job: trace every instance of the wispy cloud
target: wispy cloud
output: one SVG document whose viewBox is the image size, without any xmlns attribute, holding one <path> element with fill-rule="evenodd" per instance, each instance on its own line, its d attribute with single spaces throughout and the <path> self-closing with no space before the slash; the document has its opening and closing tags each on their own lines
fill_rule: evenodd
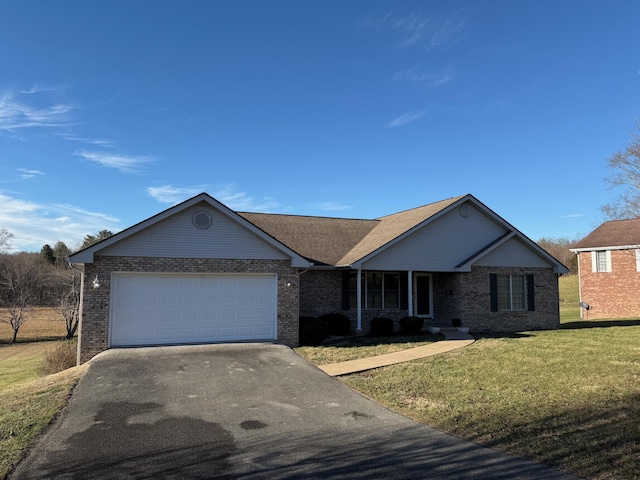
<svg viewBox="0 0 640 480">
<path fill-rule="evenodd" d="M 157 187 L 147 187 L 147 193 L 156 200 L 162 203 L 174 204 L 174 205 L 203 192 L 206 190 L 206 186 L 200 186 L 182 187 L 171 185 L 165 185 Z"/>
<path fill-rule="evenodd" d="M 396 46 L 400 48 L 419 47 L 428 48 L 453 46 L 462 40 L 464 33 L 466 21 L 457 13 L 442 15 L 438 17 L 425 16 L 417 12 L 400 17 L 389 14 L 381 18 L 367 17 L 359 23 L 362 28 L 375 29 L 388 29 L 398 33 Z"/>
<path fill-rule="evenodd" d="M 86 144 L 109 148 L 113 148 L 116 146 L 114 141 L 106 139 L 89 138 L 67 133 L 62 133 L 58 135 L 66 140 L 78 142 Z"/>
<path fill-rule="evenodd" d="M 584 217 L 584 214 L 569 214 L 565 215 L 562 215 L 561 218 L 580 218 Z"/>
<path fill-rule="evenodd" d="M 320 210 L 325 211 L 341 211 L 346 210 L 351 208 L 351 205 L 346 205 L 331 201 L 321 202 L 313 204 L 312 206 Z"/>
<path fill-rule="evenodd" d="M 35 177 L 36 176 L 43 176 L 46 174 L 45 173 L 39 170 L 35 170 L 20 168 L 16 170 L 23 173 L 21 173 L 21 178 L 24 179 L 30 179 Z"/>
<path fill-rule="evenodd" d="M 430 87 L 440 87 L 452 81 L 453 77 L 453 72 L 451 68 L 447 67 L 436 71 L 426 70 L 422 67 L 417 65 L 409 69 L 396 72 L 393 78 L 397 81 L 407 81 L 419 83 L 422 83 Z"/>
<path fill-rule="evenodd" d="M 0 130 L 11 132 L 21 129 L 32 128 L 59 128 L 68 125 L 70 121 L 69 114 L 75 108 L 67 104 L 55 104 L 44 106 L 36 106 L 16 99 L 12 93 L 5 92 L 0 95 Z"/>
<path fill-rule="evenodd" d="M 19 93 L 24 94 L 28 94 L 28 95 L 46 92 L 58 91 L 65 90 L 65 88 L 61 87 L 56 87 L 44 86 L 34 85 L 32 88 L 28 89 L 19 90 Z"/>
<path fill-rule="evenodd" d="M 153 161 L 153 158 L 146 156 L 133 156 L 120 154 L 111 152 L 101 151 L 78 150 L 73 154 L 75 155 L 109 168 L 114 168 L 123 173 L 133 173 L 138 172 L 144 165 Z"/>
<path fill-rule="evenodd" d="M 235 184 L 231 183 L 226 185 L 215 187 L 208 193 L 217 200 L 234 210 L 243 211 L 249 211 L 270 212 L 280 207 L 280 203 L 269 197 L 265 197 L 261 200 L 258 200 L 244 192 L 239 190 Z M 204 192 L 209 188 L 205 185 L 200 185 L 187 187 L 171 185 L 164 185 L 157 187 L 151 187 L 147 188 L 147 193 L 161 203 L 176 204 L 200 193 Z"/>
<path fill-rule="evenodd" d="M 424 115 L 425 110 L 417 112 L 408 112 L 394 119 L 385 125 L 390 128 L 402 126 L 412 122 L 418 119 Z"/>
<path fill-rule="evenodd" d="M 0 225 L 6 228 L 14 235 L 11 244 L 13 251 L 39 251 L 44 244 L 54 245 L 58 241 L 63 241 L 71 248 L 76 248 L 82 241 L 85 235 L 94 233 L 103 229 L 107 229 L 115 232 L 120 230 L 119 221 L 116 217 L 104 213 L 92 212 L 69 204 L 59 204 L 45 205 L 19 199 L 6 194 L 0 194 Z"/>
<path fill-rule="evenodd" d="M 211 195 L 218 200 L 230 208 L 239 211 L 247 211 L 270 212 L 279 208 L 281 204 L 271 197 L 264 197 L 262 200 L 256 199 L 245 192 L 239 191 L 236 185 L 232 183 L 215 188 Z"/>
</svg>

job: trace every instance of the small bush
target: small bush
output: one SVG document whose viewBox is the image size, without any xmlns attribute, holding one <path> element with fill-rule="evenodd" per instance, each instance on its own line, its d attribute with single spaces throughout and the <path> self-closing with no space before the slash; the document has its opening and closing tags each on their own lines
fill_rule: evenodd
<svg viewBox="0 0 640 480">
<path fill-rule="evenodd" d="M 63 340 L 54 347 L 46 352 L 43 360 L 38 371 L 43 375 L 48 375 L 60 372 L 69 368 L 76 366 L 77 356 L 77 344 L 76 340 Z"/>
<path fill-rule="evenodd" d="M 412 316 L 402 317 L 399 322 L 401 331 L 402 334 L 409 335 L 414 335 L 419 334 L 424 325 L 424 319 L 418 317 Z"/>
<path fill-rule="evenodd" d="M 383 317 L 376 317 L 371 320 L 370 325 L 370 335 L 376 337 L 381 337 L 392 336 L 394 332 L 394 322 L 392 319 Z"/>
<path fill-rule="evenodd" d="M 322 315 L 319 319 L 327 322 L 328 328 L 328 335 L 341 336 L 348 336 L 351 332 L 351 323 L 350 319 L 346 316 L 342 314 L 338 313 L 333 313 Z"/>
<path fill-rule="evenodd" d="M 300 330 L 299 335 L 300 346 L 315 346 L 320 344 L 328 335 L 328 324 L 326 321 L 319 318 L 311 317 L 300 317 L 299 322 L 299 326 Z"/>
</svg>

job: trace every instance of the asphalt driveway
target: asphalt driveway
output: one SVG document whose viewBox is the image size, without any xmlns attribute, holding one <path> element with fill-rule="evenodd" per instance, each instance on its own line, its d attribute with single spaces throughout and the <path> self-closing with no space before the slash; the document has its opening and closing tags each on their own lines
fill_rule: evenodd
<svg viewBox="0 0 640 480">
<path fill-rule="evenodd" d="M 307 362 L 286 346 L 266 344 L 238 344 L 109 350 L 96 357 L 72 396 L 68 407 L 52 428 L 15 472 L 12 478 L 76 478 L 80 479 L 119 478 L 150 478 L 309 479 L 313 478 L 408 479 L 444 478 L 459 479 L 567 479 L 572 477 L 548 468 L 497 452 L 443 433 L 391 412 L 351 390 Z"/>
</svg>

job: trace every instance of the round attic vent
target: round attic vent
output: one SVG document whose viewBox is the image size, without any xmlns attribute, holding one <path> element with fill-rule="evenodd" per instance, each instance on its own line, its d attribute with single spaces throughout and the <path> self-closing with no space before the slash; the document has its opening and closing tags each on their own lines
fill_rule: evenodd
<svg viewBox="0 0 640 480">
<path fill-rule="evenodd" d="M 459 214 L 463 217 L 469 217 L 471 213 L 471 208 L 467 205 L 461 205 L 459 209 Z"/>
<path fill-rule="evenodd" d="M 194 214 L 192 220 L 194 225 L 199 229 L 206 229 L 210 227 L 212 222 L 212 219 L 210 214 L 204 211 L 199 211 Z"/>
</svg>

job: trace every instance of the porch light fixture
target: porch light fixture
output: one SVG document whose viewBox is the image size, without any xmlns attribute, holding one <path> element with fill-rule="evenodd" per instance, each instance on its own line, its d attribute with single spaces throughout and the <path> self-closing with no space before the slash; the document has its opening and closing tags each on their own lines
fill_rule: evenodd
<svg viewBox="0 0 640 480">
<path fill-rule="evenodd" d="M 98 275 L 96 275 L 92 283 L 94 289 L 98 289 L 100 287 L 99 278 L 98 280 Z"/>
</svg>

